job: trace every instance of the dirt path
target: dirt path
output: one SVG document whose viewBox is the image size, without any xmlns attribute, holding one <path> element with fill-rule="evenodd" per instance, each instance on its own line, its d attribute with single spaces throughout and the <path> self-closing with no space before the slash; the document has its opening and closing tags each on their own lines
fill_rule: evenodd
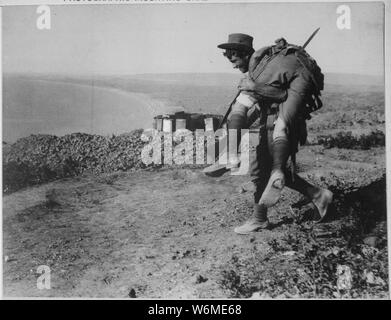
<svg viewBox="0 0 391 320">
<path fill-rule="evenodd" d="M 129 172 L 100 176 L 85 176 L 67 179 L 19 191 L 3 197 L 4 253 L 7 260 L 4 264 L 4 296 L 11 296 L 175 298 L 224 298 L 234 296 L 247 296 L 262 289 L 257 280 L 270 281 L 277 275 L 282 279 L 290 272 L 297 269 L 296 256 L 300 254 L 300 249 L 280 251 L 276 246 L 292 232 L 304 237 L 307 229 L 313 230 L 314 224 L 308 217 L 314 211 L 308 206 L 297 213 L 300 218 L 292 215 L 289 205 L 301 198 L 297 193 L 286 189 L 281 202 L 269 213 L 273 228 L 247 236 L 239 236 L 233 233 L 233 228 L 248 218 L 251 213 L 252 192 L 238 193 L 238 186 L 247 181 L 247 177 L 233 177 L 228 175 L 215 179 L 203 176 L 199 169 L 162 169 L 158 171 Z M 300 174 L 319 184 L 331 184 L 339 188 L 337 180 L 346 185 L 353 184 L 359 189 L 381 178 L 385 170 L 384 148 L 373 148 L 371 152 L 333 149 L 325 150 L 317 145 L 304 148 L 299 154 Z M 38 275 L 36 271 L 39 265 L 48 265 L 51 270 L 51 290 L 38 290 L 36 284 Z M 341 223 L 342 215 L 323 225 L 330 228 Z M 377 229 L 384 222 L 375 221 Z M 316 292 L 309 292 L 307 296 L 317 296 Z"/>
</svg>

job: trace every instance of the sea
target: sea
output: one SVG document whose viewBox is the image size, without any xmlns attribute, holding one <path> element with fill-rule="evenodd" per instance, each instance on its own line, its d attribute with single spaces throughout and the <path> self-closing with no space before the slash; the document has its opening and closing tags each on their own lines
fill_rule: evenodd
<svg viewBox="0 0 391 320">
<path fill-rule="evenodd" d="M 78 132 L 105 135 L 119 134 L 131 131 L 135 129 L 146 129 L 152 126 L 153 116 L 161 111 L 162 105 L 145 94 L 117 89 L 76 83 L 18 77 L 8 77 L 3 83 L 2 140 L 9 143 L 15 142 L 19 138 L 34 134 L 54 134 L 59 136 Z"/>
</svg>

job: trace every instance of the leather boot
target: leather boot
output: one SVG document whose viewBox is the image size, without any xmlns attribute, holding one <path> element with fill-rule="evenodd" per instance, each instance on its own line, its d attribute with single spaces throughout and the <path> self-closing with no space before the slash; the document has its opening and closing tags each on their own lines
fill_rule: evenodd
<svg viewBox="0 0 391 320">
<path fill-rule="evenodd" d="M 263 194 L 259 202 L 260 205 L 263 205 L 268 208 L 274 206 L 278 201 L 281 195 L 281 193 L 285 185 L 285 177 L 283 171 L 279 169 L 277 169 L 272 172 L 267 185 Z"/>
<path fill-rule="evenodd" d="M 216 161 L 215 163 L 205 168 L 202 172 L 206 175 L 212 177 L 219 177 L 223 175 L 230 170 L 227 166 L 226 164 L 221 164 Z"/>
<path fill-rule="evenodd" d="M 267 208 L 264 206 L 258 204 L 254 204 L 254 209 L 253 216 L 242 225 L 234 229 L 235 233 L 244 235 L 264 229 L 267 229 L 269 226 L 269 221 L 267 217 Z"/>
</svg>

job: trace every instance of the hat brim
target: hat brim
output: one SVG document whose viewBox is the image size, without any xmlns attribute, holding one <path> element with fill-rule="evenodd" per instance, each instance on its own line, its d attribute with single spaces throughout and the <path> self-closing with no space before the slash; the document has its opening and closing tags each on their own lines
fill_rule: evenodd
<svg viewBox="0 0 391 320">
<path fill-rule="evenodd" d="M 217 47 L 221 49 L 241 50 L 246 51 L 253 49 L 253 48 L 243 44 L 231 43 L 224 43 L 217 46 Z"/>
</svg>

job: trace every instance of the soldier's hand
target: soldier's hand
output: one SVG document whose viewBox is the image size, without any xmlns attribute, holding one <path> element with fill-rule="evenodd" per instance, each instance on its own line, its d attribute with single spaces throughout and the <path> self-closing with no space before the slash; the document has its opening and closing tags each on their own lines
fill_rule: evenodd
<svg viewBox="0 0 391 320">
<path fill-rule="evenodd" d="M 248 78 L 248 77 L 244 77 L 246 78 L 241 79 L 239 83 L 238 88 L 241 91 L 254 91 L 255 89 L 255 82 Z"/>
</svg>

